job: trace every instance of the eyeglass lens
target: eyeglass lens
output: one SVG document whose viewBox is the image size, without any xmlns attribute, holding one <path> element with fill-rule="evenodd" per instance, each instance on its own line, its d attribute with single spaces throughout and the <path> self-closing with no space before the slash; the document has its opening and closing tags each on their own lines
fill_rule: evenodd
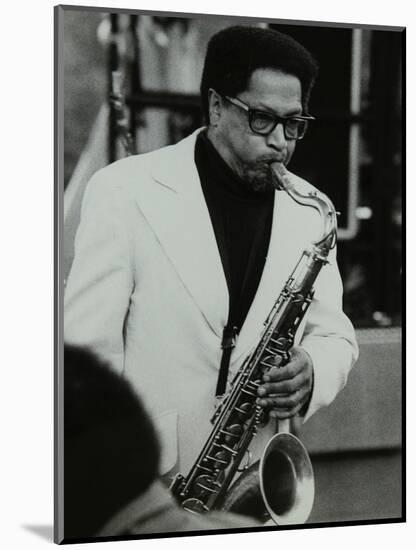
<svg viewBox="0 0 416 550">
<path fill-rule="evenodd" d="M 287 118 L 289 119 L 276 119 L 266 113 L 252 111 L 250 118 L 250 126 L 253 131 L 263 134 L 267 134 L 274 130 L 278 122 L 282 122 L 284 126 L 285 137 L 288 139 L 299 139 L 304 136 L 307 126 L 307 121 L 303 120 Z"/>
</svg>

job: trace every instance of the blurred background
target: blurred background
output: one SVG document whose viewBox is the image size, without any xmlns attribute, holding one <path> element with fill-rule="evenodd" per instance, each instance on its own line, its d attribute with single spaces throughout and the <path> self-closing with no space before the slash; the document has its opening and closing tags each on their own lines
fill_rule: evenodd
<svg viewBox="0 0 416 550">
<path fill-rule="evenodd" d="M 361 520 L 381 520 L 401 517 L 404 470 L 402 462 L 402 363 L 401 355 L 402 291 L 402 191 L 404 168 L 402 161 L 402 75 L 404 32 L 355 27 L 274 24 L 257 20 L 241 22 L 233 18 L 210 16 L 198 17 L 112 13 L 65 7 L 61 43 L 64 59 L 64 273 L 66 278 L 72 262 L 74 237 L 79 220 L 79 210 L 86 184 L 95 171 L 125 154 L 119 134 L 120 118 L 110 102 L 112 71 L 121 71 L 127 118 L 125 122 L 138 154 L 178 141 L 203 124 L 198 94 L 204 54 L 209 38 L 221 28 L 238 23 L 273 27 L 292 36 L 309 49 L 319 62 L 320 74 L 310 102 L 310 111 L 317 119 L 309 131 L 306 139 L 299 143 L 290 169 L 328 194 L 340 212 L 338 260 L 344 283 L 344 309 L 357 329 L 361 355 L 345 389 L 328 409 L 319 412 L 303 427 L 299 426 L 299 434 L 311 453 L 316 473 L 317 494 L 310 523 Z"/>
</svg>

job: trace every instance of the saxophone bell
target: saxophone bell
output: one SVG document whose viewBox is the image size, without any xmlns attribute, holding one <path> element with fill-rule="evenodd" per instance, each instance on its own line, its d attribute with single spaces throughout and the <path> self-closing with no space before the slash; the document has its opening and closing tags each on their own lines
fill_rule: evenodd
<svg viewBox="0 0 416 550">
<path fill-rule="evenodd" d="M 311 512 L 314 501 L 315 491 L 314 470 L 307 449 L 299 439 L 290 432 L 290 420 L 279 421 L 278 427 L 279 432 L 269 440 L 259 461 L 255 462 L 236 480 L 225 498 L 221 509 L 253 517 L 263 523 L 271 521 L 277 525 L 289 525 L 305 523 Z"/>
<path fill-rule="evenodd" d="M 315 488 L 313 469 L 309 455 L 305 447 L 299 439 L 291 433 L 279 432 L 268 441 L 260 461 L 259 472 L 260 489 L 264 504 L 272 520 L 278 525 L 301 524 L 307 521 L 313 507 Z"/>
</svg>

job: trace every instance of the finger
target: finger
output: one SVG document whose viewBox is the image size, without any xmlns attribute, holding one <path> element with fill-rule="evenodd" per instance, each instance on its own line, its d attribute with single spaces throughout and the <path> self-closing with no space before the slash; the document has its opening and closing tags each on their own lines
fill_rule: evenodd
<svg viewBox="0 0 416 550">
<path fill-rule="evenodd" d="M 269 370 L 276 367 L 281 367 L 284 359 L 285 358 L 279 355 L 267 354 L 266 356 L 262 358 L 261 364 Z"/>
<path fill-rule="evenodd" d="M 271 370 L 263 376 L 263 382 L 267 383 L 272 382 L 281 382 L 287 380 L 291 380 L 297 376 L 301 375 L 305 370 L 305 366 L 301 363 L 296 362 L 292 362 L 282 367 L 269 369 Z"/>
<path fill-rule="evenodd" d="M 278 355 L 275 355 L 273 359 L 273 362 L 275 367 L 279 367 L 281 364 L 283 360 L 283 357 Z"/>
<path fill-rule="evenodd" d="M 291 379 L 297 375 L 303 370 L 304 366 L 301 360 L 297 359 L 296 360 L 292 360 L 284 366 L 271 368 L 263 377 L 264 382 L 278 382 L 284 380 Z"/>
<path fill-rule="evenodd" d="M 307 392 L 301 389 L 286 395 L 275 395 L 261 398 L 259 401 L 259 405 L 265 408 L 283 410 L 287 409 L 292 410 L 299 405 L 301 407 L 305 400 L 306 394 Z"/>
<path fill-rule="evenodd" d="M 259 396 L 264 396 L 270 394 L 282 394 L 291 393 L 299 389 L 304 386 L 308 386 L 308 377 L 306 372 L 302 371 L 293 377 L 282 380 L 266 382 L 262 383 L 258 388 L 257 392 Z"/>
<path fill-rule="evenodd" d="M 296 369 L 302 368 L 311 362 L 310 357 L 304 349 L 299 347 L 294 347 L 287 353 L 287 357 L 277 355 L 275 356 L 269 355 L 264 358 L 263 364 L 272 368 L 274 366 L 279 366 L 280 368 L 284 368 L 288 366 L 291 366 Z"/>
<path fill-rule="evenodd" d="M 281 366 L 281 365 L 283 361 L 283 357 L 279 355 L 272 355 L 274 356 L 269 356 L 268 363 L 274 365 L 272 366 L 277 367 Z"/>
<path fill-rule="evenodd" d="M 277 395 L 285 395 L 290 394 L 294 392 L 299 389 L 302 385 L 302 381 L 297 378 L 285 381 L 274 383 L 266 383 L 260 386 L 257 391 L 257 395 L 260 397 L 267 397 Z"/>
</svg>

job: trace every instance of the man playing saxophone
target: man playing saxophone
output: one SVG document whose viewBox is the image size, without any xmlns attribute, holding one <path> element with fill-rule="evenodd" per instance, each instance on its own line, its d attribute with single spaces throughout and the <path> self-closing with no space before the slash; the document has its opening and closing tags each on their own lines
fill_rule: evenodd
<svg viewBox="0 0 416 550">
<path fill-rule="evenodd" d="M 75 257 L 67 283 L 65 299 L 65 338 L 68 343 L 87 346 L 126 377 L 140 394 L 157 427 L 162 445 L 161 474 L 171 478 L 177 471 L 186 473 L 194 462 L 208 435 L 216 401 L 226 394 L 237 371 L 258 342 L 268 314 L 303 251 L 320 233 L 320 219 L 315 212 L 293 202 L 283 191 L 276 191 L 275 166 L 288 167 L 298 140 L 302 139 L 312 118 L 308 113 L 308 101 L 317 73 L 317 65 L 307 50 L 291 38 L 270 29 L 236 26 L 220 31 L 209 42 L 201 83 L 201 98 L 207 125 L 175 145 L 142 155 L 134 155 L 110 165 L 93 176 L 85 195 L 75 245 Z M 286 419 L 298 415 L 305 421 L 318 409 L 329 404 L 345 384 L 358 353 L 353 327 L 342 311 L 342 287 L 334 248 L 315 283 L 315 294 L 296 335 L 288 363 L 280 367 L 278 357 L 257 390 L 258 402 L 271 418 Z M 255 460 L 275 431 L 276 422 L 268 421 L 249 448 Z M 285 169 L 285 175 L 306 193 L 314 190 L 312 186 Z"/>
</svg>

